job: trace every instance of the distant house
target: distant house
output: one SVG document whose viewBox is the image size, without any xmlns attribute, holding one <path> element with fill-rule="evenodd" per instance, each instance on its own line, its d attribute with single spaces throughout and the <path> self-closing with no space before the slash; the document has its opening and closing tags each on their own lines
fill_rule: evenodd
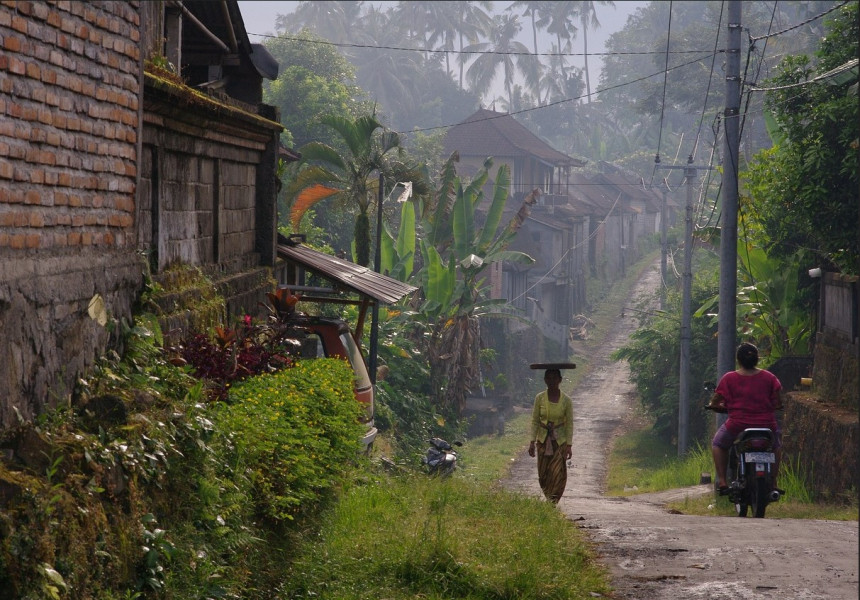
<svg viewBox="0 0 860 600">
<path fill-rule="evenodd" d="M 276 172 L 281 126 L 276 108 L 261 104 L 263 79 L 277 76 L 277 65 L 263 48 L 249 43 L 236 0 L 186 2 L 5 2 L 0 5 L 0 71 L 0 273 L 0 428 L 10 426 L 20 417 L 29 420 L 47 408 L 68 401 L 75 383 L 110 343 L 111 333 L 92 306 L 103 304 L 110 319 L 127 319 L 143 285 L 147 262 L 155 276 L 178 260 L 201 268 L 214 277 L 232 312 L 254 308 L 273 281 L 271 270 L 276 261 Z"/>
<path fill-rule="evenodd" d="M 450 129 L 445 140 L 446 156 L 456 151 L 459 155 L 458 174 L 468 177 L 478 171 L 488 157 L 494 158 L 494 169 L 503 163 L 511 166 L 512 192 L 508 207 L 509 215 L 517 210 L 526 194 L 537 188 L 541 191 L 539 200 L 511 246 L 532 256 L 536 262 L 529 267 L 507 265 L 490 273 L 493 294 L 505 298 L 540 327 L 546 337 L 566 343 L 568 326 L 575 315 L 586 310 L 586 280 L 590 274 L 610 281 L 623 277 L 626 267 L 638 258 L 638 241 L 644 235 L 656 232 L 659 225 L 660 195 L 643 187 L 640 181 L 608 165 L 603 165 L 603 173 L 587 177 L 577 170 L 586 164 L 551 147 L 508 114 L 482 109 Z"/>
</svg>

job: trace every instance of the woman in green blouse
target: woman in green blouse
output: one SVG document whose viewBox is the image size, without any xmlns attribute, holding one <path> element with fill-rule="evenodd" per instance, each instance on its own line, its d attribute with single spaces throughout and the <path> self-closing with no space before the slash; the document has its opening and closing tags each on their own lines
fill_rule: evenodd
<svg viewBox="0 0 860 600">
<path fill-rule="evenodd" d="M 544 379 L 547 389 L 536 396 L 533 409 L 531 425 L 531 439 L 528 452 L 531 457 L 537 456 L 539 482 L 542 490 L 547 499 L 554 503 L 558 503 L 565 489 L 567 480 L 567 470 L 566 461 L 572 457 L 573 407 L 571 398 L 562 392 L 559 387 L 562 380 L 560 369 L 549 368 L 545 372 Z"/>
</svg>

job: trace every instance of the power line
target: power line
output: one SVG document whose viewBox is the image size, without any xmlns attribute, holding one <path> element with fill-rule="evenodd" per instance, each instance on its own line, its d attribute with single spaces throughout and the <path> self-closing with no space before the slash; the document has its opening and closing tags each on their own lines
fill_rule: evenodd
<svg viewBox="0 0 860 600">
<path fill-rule="evenodd" d="M 854 59 L 846 63 L 829 71 L 817 76 L 812 79 L 801 82 L 781 86 L 769 87 L 760 87 L 753 84 L 748 84 L 749 89 L 748 92 L 764 92 L 775 91 L 805 86 L 811 84 L 830 78 L 857 67 L 858 63 L 858 59 Z"/>
<path fill-rule="evenodd" d="M 658 138 L 657 152 L 655 156 L 655 166 L 660 163 L 660 154 L 662 138 L 662 134 L 664 121 L 664 114 L 666 95 L 668 73 L 669 51 L 671 36 L 671 32 L 672 12 L 673 2 L 669 2 L 669 15 L 667 32 L 666 51 L 663 87 Z M 651 183 L 653 183 L 653 171 L 652 173 Z"/>
<path fill-rule="evenodd" d="M 567 103 L 585 98 L 588 94 L 584 94 L 579 96 L 563 99 L 539 106 L 527 108 L 512 112 L 470 121 L 470 123 L 474 123 L 526 113 L 551 107 Z M 662 73 L 662 72 L 654 73 L 625 82 L 613 85 L 596 91 L 595 94 L 613 90 L 643 81 Z M 457 124 L 447 124 L 443 125 L 423 128 L 417 128 L 410 131 L 402 132 L 396 132 L 404 135 L 412 133 L 444 129 L 451 127 Z M 710 57 L 712 53 L 708 52 L 706 56 L 700 57 L 669 68 L 667 69 L 670 71 L 694 64 Z"/>
<path fill-rule="evenodd" d="M 284 35 L 276 35 L 248 33 L 250 35 L 272 39 L 280 39 L 305 43 L 327 45 L 341 48 L 374 49 L 402 51 L 425 53 L 443 53 L 473 55 L 526 56 L 570 57 L 583 56 L 634 56 L 663 55 L 664 51 L 625 51 L 603 52 L 543 52 L 535 53 L 523 51 L 495 51 L 491 50 L 481 51 L 477 50 L 471 51 L 452 49 L 441 49 L 413 48 L 394 46 L 385 46 L 349 43 Z M 670 53 L 680 55 L 707 52 L 706 50 L 677 50 Z"/>
<path fill-rule="evenodd" d="M 790 27 L 773 33 L 769 33 L 763 36 L 753 37 L 749 38 L 754 42 L 763 39 L 777 36 L 791 31 L 823 17 L 832 12 L 848 4 L 850 0 L 846 0 L 846 1 L 827 10 L 819 14 Z"/>
<path fill-rule="evenodd" d="M 690 162 L 694 161 L 698 146 L 699 139 L 702 127 L 707 106 L 712 79 L 715 67 L 715 60 L 718 47 L 720 30 L 722 25 L 722 21 L 725 2 L 721 2 L 721 8 L 714 45 L 714 53 L 710 70 L 707 87 L 704 99 L 702 112 L 694 141 L 693 148 L 690 154 Z"/>
</svg>

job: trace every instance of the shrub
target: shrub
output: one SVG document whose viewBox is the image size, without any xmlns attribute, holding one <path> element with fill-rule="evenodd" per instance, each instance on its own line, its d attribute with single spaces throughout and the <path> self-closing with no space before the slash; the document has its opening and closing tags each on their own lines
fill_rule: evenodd
<svg viewBox="0 0 860 600">
<path fill-rule="evenodd" d="M 315 505 L 354 464 L 359 454 L 362 429 L 359 421 L 360 407 L 354 397 L 352 369 L 346 360 L 322 358 L 296 362 L 292 368 L 247 379 L 231 387 L 227 403 L 221 404 L 214 411 L 216 427 L 223 431 L 230 431 L 239 463 L 250 473 L 255 489 L 255 499 L 262 515 L 277 522 L 294 519 L 298 512 Z"/>
</svg>

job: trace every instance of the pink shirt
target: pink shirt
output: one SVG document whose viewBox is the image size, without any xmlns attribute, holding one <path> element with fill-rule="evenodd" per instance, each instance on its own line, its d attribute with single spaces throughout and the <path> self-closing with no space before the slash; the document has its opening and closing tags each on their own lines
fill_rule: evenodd
<svg viewBox="0 0 860 600">
<path fill-rule="evenodd" d="M 779 402 L 779 392 L 782 386 L 778 378 L 768 371 L 761 370 L 752 375 L 743 375 L 735 371 L 728 372 L 721 379 L 715 391 L 725 399 L 728 416 L 726 427 L 733 432 L 738 432 L 747 427 L 755 427 L 759 426 L 772 428 L 776 427 L 775 409 Z"/>
</svg>

